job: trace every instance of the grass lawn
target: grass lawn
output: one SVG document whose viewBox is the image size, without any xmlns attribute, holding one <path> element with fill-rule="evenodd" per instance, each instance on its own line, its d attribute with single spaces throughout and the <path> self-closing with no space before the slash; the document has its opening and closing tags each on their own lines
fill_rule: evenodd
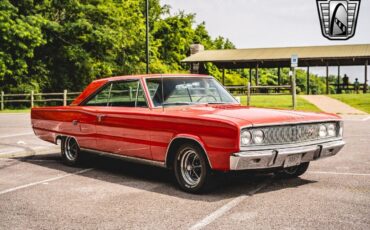
<svg viewBox="0 0 370 230">
<path fill-rule="evenodd" d="M 341 101 L 355 108 L 370 114 L 370 94 L 340 94 L 336 95 L 328 95 L 333 98 Z"/>
<path fill-rule="evenodd" d="M 288 109 L 292 109 L 292 96 L 288 95 L 252 95 L 251 98 L 251 106 L 258 107 L 277 108 Z M 315 106 L 299 96 L 297 96 L 297 110 L 305 111 L 320 112 L 321 110 Z M 246 106 L 247 101 L 247 97 L 245 96 L 241 96 L 241 103 Z"/>
<path fill-rule="evenodd" d="M 30 109 L 7 109 L 3 110 L 0 110 L 0 113 L 29 113 L 30 111 Z"/>
</svg>

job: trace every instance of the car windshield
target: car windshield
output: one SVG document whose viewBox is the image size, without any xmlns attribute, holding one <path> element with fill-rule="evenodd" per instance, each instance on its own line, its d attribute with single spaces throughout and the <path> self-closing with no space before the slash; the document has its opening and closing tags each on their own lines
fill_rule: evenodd
<svg viewBox="0 0 370 230">
<path fill-rule="evenodd" d="M 163 78 L 150 78 L 146 80 L 151 99 L 152 99 L 154 106 L 176 106 L 181 105 L 204 104 L 237 104 L 238 102 L 213 78 L 205 77 L 165 77 Z"/>
</svg>

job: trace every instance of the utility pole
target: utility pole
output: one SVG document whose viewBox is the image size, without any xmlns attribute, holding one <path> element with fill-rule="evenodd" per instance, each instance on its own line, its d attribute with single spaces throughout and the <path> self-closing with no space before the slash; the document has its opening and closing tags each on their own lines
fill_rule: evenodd
<svg viewBox="0 0 370 230">
<path fill-rule="evenodd" d="M 146 0 L 146 74 L 149 74 L 149 0 Z"/>
</svg>

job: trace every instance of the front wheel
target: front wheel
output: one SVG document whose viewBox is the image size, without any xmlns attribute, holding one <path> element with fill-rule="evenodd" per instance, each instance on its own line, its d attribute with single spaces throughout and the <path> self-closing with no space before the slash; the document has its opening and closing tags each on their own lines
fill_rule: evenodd
<svg viewBox="0 0 370 230">
<path fill-rule="evenodd" d="M 199 146 L 191 144 L 182 145 L 177 151 L 174 162 L 174 169 L 177 182 L 181 189 L 187 192 L 193 193 L 197 193 L 204 192 L 209 186 L 211 182 L 211 170 L 208 164 L 207 159 L 203 151 Z"/>
<path fill-rule="evenodd" d="M 278 177 L 287 178 L 293 178 L 298 177 L 304 174 L 307 170 L 309 166 L 309 162 L 304 162 L 306 163 L 301 163 L 300 165 L 286 168 L 275 173 Z"/>
<path fill-rule="evenodd" d="M 76 166 L 81 160 L 81 152 L 78 144 L 75 138 L 71 137 L 64 137 L 61 144 L 61 153 L 63 162 L 67 165 L 72 166 Z"/>
</svg>

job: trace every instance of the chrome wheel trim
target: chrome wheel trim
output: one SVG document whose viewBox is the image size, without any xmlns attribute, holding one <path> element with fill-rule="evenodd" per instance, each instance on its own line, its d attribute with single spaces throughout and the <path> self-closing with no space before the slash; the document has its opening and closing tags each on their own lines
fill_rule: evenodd
<svg viewBox="0 0 370 230">
<path fill-rule="evenodd" d="M 67 136 L 64 147 L 64 151 L 66 158 L 70 161 L 74 161 L 76 160 L 78 155 L 79 149 L 77 142 L 74 138 L 68 137 Z"/>
<path fill-rule="evenodd" d="M 180 161 L 181 176 L 188 185 L 193 187 L 199 184 L 203 171 L 204 171 L 198 155 L 194 150 L 190 149 L 186 149 L 181 156 Z"/>
</svg>

